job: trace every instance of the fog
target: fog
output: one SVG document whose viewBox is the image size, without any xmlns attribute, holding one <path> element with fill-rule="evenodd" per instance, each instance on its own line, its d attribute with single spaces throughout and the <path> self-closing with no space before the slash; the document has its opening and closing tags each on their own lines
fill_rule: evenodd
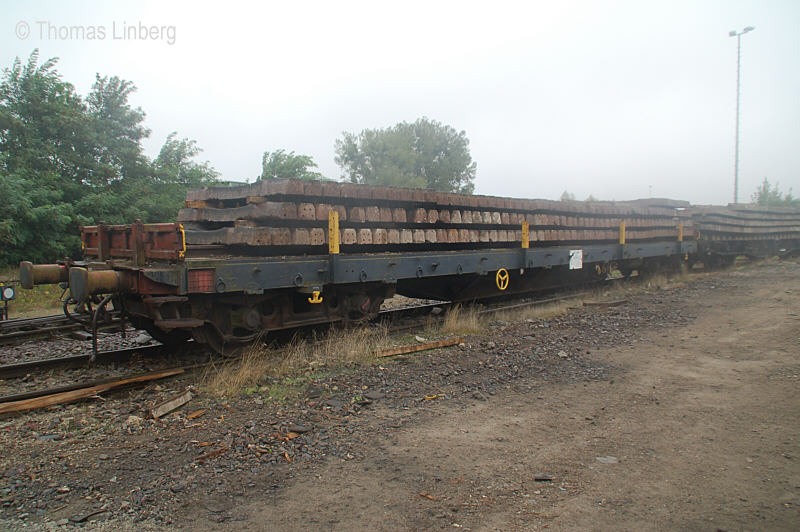
<svg viewBox="0 0 800 532">
<path fill-rule="evenodd" d="M 652 195 L 715 204 L 733 201 L 736 88 L 736 41 L 727 32 L 753 25 L 756 29 L 742 37 L 740 200 L 748 200 L 764 177 L 800 194 L 800 70 L 798 66 L 800 5 L 797 1 L 501 2 L 365 2 L 241 3 L 203 2 L 17 2 L 4 4 L 0 43 L 3 68 L 39 47 L 41 58 L 60 57 L 58 69 L 85 96 L 98 73 L 132 80 L 139 89 L 131 100 L 147 113 L 146 125 L 152 130 L 145 149 L 153 157 L 171 131 L 198 141 L 203 156 L 228 180 L 253 180 L 260 172 L 261 152 L 283 148 L 312 156 L 325 176 L 338 179 L 341 173 L 334 161 L 334 141 L 342 132 L 384 127 L 425 116 L 466 131 L 477 168 L 476 193 L 557 199 L 565 189 L 579 198 L 628 199 Z"/>
</svg>

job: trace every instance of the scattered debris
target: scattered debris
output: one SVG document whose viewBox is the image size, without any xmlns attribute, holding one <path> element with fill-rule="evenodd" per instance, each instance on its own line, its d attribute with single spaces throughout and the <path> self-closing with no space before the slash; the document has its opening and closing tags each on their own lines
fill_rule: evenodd
<svg viewBox="0 0 800 532">
<path fill-rule="evenodd" d="M 534 481 L 539 482 L 548 482 L 553 481 L 553 476 L 548 474 L 535 474 L 534 477 Z"/>
<path fill-rule="evenodd" d="M 153 418 L 157 419 L 189 402 L 194 397 L 189 389 L 180 394 L 154 406 L 151 410 L 151 414 Z"/>
<path fill-rule="evenodd" d="M 81 523 L 87 521 L 89 518 L 105 512 L 107 511 L 104 505 L 103 507 L 93 510 L 83 514 L 79 514 L 69 518 L 69 521 L 76 523 Z"/>
<path fill-rule="evenodd" d="M 618 463 L 618 458 L 613 456 L 599 456 L 595 458 L 598 461 L 605 464 L 611 464 Z"/>
<path fill-rule="evenodd" d="M 205 409 L 201 409 L 191 413 L 186 416 L 187 420 L 192 420 L 201 416 L 205 414 L 207 410 Z"/>
<path fill-rule="evenodd" d="M 628 301 L 624 299 L 619 300 L 607 301 L 584 301 L 582 306 L 591 307 L 614 307 L 622 305 L 627 303 Z"/>
<path fill-rule="evenodd" d="M 151 336 L 145 332 L 142 332 L 142 333 L 136 336 L 133 340 L 136 344 L 140 345 L 144 345 L 149 343 L 153 340 Z"/>
<path fill-rule="evenodd" d="M 376 357 L 381 358 L 406 354 L 456 345 L 464 341 L 462 338 L 452 338 L 443 340 L 430 342 L 417 345 L 409 345 L 386 349 L 376 354 Z M 420 337 L 417 337 L 418 341 Z"/>
<path fill-rule="evenodd" d="M 198 461 L 202 461 L 218 456 L 227 451 L 230 450 L 230 446 L 226 445 L 224 446 L 199 456 L 194 460 Z"/>
<path fill-rule="evenodd" d="M 287 442 L 300 436 L 300 434 L 295 432 L 287 432 L 286 434 L 282 434 L 278 432 L 277 432 L 273 434 L 274 438 L 284 442 Z"/>
<path fill-rule="evenodd" d="M 70 333 L 68 337 L 78 340 L 87 341 L 92 339 L 92 334 L 86 331 L 82 330 L 75 330 Z"/>
</svg>

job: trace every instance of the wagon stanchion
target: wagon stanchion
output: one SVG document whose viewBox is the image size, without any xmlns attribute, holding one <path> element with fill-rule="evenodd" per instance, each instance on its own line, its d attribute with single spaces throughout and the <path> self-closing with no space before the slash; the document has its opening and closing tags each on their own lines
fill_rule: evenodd
<svg viewBox="0 0 800 532">
<path fill-rule="evenodd" d="M 528 221 L 523 221 L 521 225 L 522 229 L 521 230 L 521 234 L 522 238 L 521 247 L 524 249 L 528 249 L 530 240 L 530 230 Z"/>
</svg>

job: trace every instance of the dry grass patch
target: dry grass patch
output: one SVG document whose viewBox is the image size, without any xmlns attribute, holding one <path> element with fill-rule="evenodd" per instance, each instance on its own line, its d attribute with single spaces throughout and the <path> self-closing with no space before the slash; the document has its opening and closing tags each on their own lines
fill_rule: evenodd
<svg viewBox="0 0 800 532">
<path fill-rule="evenodd" d="M 646 290 L 658 290 L 666 288 L 670 288 L 682 283 L 688 282 L 689 280 L 688 272 L 681 272 L 670 275 L 659 273 L 647 275 L 642 282 L 642 287 Z"/>
<path fill-rule="evenodd" d="M 645 289 L 650 290 L 656 290 L 660 289 L 669 284 L 669 280 L 665 274 L 659 273 L 647 275 L 643 281 L 643 285 Z"/>
<path fill-rule="evenodd" d="M 634 277 L 633 279 L 599 286 L 592 290 L 590 295 L 582 299 L 595 301 L 602 300 L 612 300 L 623 299 L 629 295 L 635 290 L 636 282 Z"/>
<path fill-rule="evenodd" d="M 475 335 L 485 333 L 488 324 L 493 321 L 505 321 L 510 322 L 523 321 L 527 319 L 546 319 L 565 314 L 572 307 L 581 306 L 582 300 L 578 298 L 571 298 L 566 300 L 538 305 L 523 306 L 498 312 L 481 312 L 478 308 L 470 306 L 456 306 L 450 309 L 439 327 L 431 326 L 427 330 L 446 335 L 466 335 L 471 334 Z"/>
<path fill-rule="evenodd" d="M 582 305 L 582 299 L 578 298 L 571 298 L 565 300 L 557 301 L 540 305 L 534 305 L 501 311 L 494 315 L 496 320 L 509 322 L 522 321 L 530 319 L 548 319 L 566 314 L 570 308 L 578 307 Z"/>
<path fill-rule="evenodd" d="M 296 340 L 284 347 L 277 349 L 258 342 L 246 348 L 240 357 L 208 368 L 202 378 L 203 387 L 214 396 L 234 396 L 244 391 L 254 391 L 259 385 L 277 377 L 283 381 L 261 388 L 273 398 L 280 399 L 292 396 L 292 389 L 298 391 L 303 382 L 308 379 L 308 373 L 323 367 L 330 368 L 351 363 L 368 363 L 375 360 L 375 353 L 388 346 L 387 333 L 384 328 L 362 327 L 354 329 L 332 330 L 320 340 Z"/>
<path fill-rule="evenodd" d="M 460 305 L 456 305 L 448 310 L 438 331 L 444 334 L 478 334 L 484 331 L 486 324 L 486 317 L 482 317 L 474 306 L 464 307 Z"/>
</svg>

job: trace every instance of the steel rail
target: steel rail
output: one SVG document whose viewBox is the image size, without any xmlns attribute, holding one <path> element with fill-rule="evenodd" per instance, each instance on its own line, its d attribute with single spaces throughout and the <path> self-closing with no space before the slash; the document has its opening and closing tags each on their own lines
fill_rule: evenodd
<svg viewBox="0 0 800 532">
<path fill-rule="evenodd" d="M 16 378 L 51 369 L 70 369 L 84 367 L 88 367 L 92 357 L 91 353 L 34 360 L 10 364 L 0 365 L 0 379 Z M 154 354 L 174 346 L 168 346 L 161 344 L 146 346 L 140 346 L 102 352 L 98 353 L 94 364 L 106 364 L 130 360 L 135 354 Z"/>
<path fill-rule="evenodd" d="M 56 336 L 60 333 L 68 332 L 84 328 L 83 324 L 71 320 L 62 314 L 29 318 L 18 318 L 0 321 L 0 345 L 4 345 L 24 339 L 40 336 Z M 121 326 L 119 318 L 112 314 L 112 322 L 98 323 L 98 328 L 102 330 Z"/>
</svg>

